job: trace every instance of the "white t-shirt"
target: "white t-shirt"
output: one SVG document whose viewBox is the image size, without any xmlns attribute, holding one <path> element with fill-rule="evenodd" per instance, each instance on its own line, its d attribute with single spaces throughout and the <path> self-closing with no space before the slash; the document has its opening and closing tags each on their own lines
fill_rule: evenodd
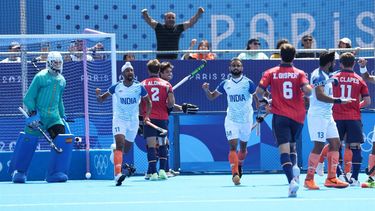
<svg viewBox="0 0 375 211">
<path fill-rule="evenodd" d="M 143 85 L 139 81 L 134 81 L 132 85 L 128 87 L 123 84 L 123 81 L 121 81 L 116 84 L 111 86 L 108 91 L 110 94 L 114 95 L 115 99 L 115 104 L 113 108 L 113 114 L 114 112 L 113 119 L 118 118 L 127 121 L 133 121 L 138 120 L 139 110 L 139 105 L 141 98 L 147 96 L 147 92 Z"/>
<path fill-rule="evenodd" d="M 254 83 L 250 79 L 245 76 L 241 76 L 241 77 L 237 79 L 232 79 L 234 78 L 223 80 L 215 90 L 221 94 L 226 93 L 227 95 L 228 108 L 227 109 L 227 118 L 234 122 L 239 123 L 246 123 L 250 122 L 250 117 L 252 121 L 253 116 L 252 99 L 252 95 L 255 91 L 255 87 Z"/>
<path fill-rule="evenodd" d="M 316 116 L 325 117 L 323 118 L 328 118 L 332 117 L 332 111 L 333 103 L 328 103 L 321 101 L 318 100 L 316 94 L 315 89 L 314 87 L 310 100 L 310 106 L 308 111 L 309 115 Z M 324 71 L 319 68 L 316 68 L 311 74 L 310 83 L 312 84 L 321 82 L 326 80 L 330 78 L 329 77 Z M 332 83 L 327 83 L 329 84 L 324 85 L 324 93 L 328 96 L 332 97 L 333 96 Z"/>
</svg>

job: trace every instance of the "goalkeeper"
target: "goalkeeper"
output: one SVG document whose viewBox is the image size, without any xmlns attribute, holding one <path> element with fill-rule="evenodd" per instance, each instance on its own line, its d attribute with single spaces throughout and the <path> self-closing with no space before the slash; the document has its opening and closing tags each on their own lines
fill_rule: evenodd
<svg viewBox="0 0 375 211">
<path fill-rule="evenodd" d="M 64 150 L 59 154 L 52 150 L 51 160 L 46 179 L 47 182 L 64 182 L 68 180 L 67 172 L 69 168 L 72 146 L 72 134 L 66 135 L 66 132 L 70 133 L 70 129 L 65 121 L 65 111 L 62 98 L 66 83 L 64 76 L 62 75 L 63 65 L 63 60 L 60 52 L 50 52 L 47 57 L 46 68 L 35 75 L 23 101 L 30 115 L 26 120 L 25 132 L 21 132 L 16 144 L 15 149 L 10 164 L 10 173 L 12 173 L 12 181 L 15 183 L 25 183 L 26 179 L 26 175 L 35 150 L 37 146 L 38 137 L 41 135 L 37 128 L 47 130 L 50 136 L 58 146 Z"/>
</svg>

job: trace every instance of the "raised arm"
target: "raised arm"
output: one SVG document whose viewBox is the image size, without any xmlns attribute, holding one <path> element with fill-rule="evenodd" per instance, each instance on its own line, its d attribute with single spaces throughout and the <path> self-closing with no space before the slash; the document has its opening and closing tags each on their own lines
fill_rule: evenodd
<svg viewBox="0 0 375 211">
<path fill-rule="evenodd" d="M 107 99 L 109 95 L 110 96 L 111 95 L 108 91 L 103 94 L 101 94 L 101 90 L 100 88 L 96 88 L 95 92 L 96 90 L 97 101 L 101 103 Z"/>
<path fill-rule="evenodd" d="M 204 14 L 204 9 L 201 7 L 199 7 L 197 13 L 187 21 L 183 23 L 184 29 L 185 30 L 186 30 L 191 27 L 197 22 L 200 17 L 203 12 Z"/>
<path fill-rule="evenodd" d="M 148 25 L 150 25 L 154 30 L 156 27 L 156 26 L 158 23 L 156 20 L 152 19 L 153 18 L 149 16 L 148 11 L 147 9 L 144 9 L 141 11 L 144 18 L 144 19 Z"/>
<path fill-rule="evenodd" d="M 360 66 L 360 70 L 362 78 L 368 82 L 375 84 L 375 76 L 369 74 L 369 73 L 366 67 L 367 62 L 368 61 L 362 58 L 361 57 L 358 61 L 358 62 Z"/>
<path fill-rule="evenodd" d="M 203 83 L 202 88 L 204 91 L 206 95 L 209 100 L 213 100 L 217 98 L 219 95 L 220 97 L 220 93 L 217 91 L 216 90 L 212 92 L 209 89 L 209 83 L 205 83 L 207 82 Z"/>
</svg>

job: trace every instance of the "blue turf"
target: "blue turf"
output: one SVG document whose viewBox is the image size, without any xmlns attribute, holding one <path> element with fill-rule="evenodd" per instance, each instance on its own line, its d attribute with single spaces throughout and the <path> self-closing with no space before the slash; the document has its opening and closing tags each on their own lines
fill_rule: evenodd
<svg viewBox="0 0 375 211">
<path fill-rule="evenodd" d="M 301 210 L 312 210 L 316 211 L 323 210 L 366 210 L 375 205 L 375 189 L 364 189 L 357 187 L 350 187 L 346 189 L 328 189 L 323 186 L 324 178 L 316 175 L 316 181 L 322 190 L 316 191 L 309 191 L 300 186 L 297 198 L 287 198 L 288 185 L 285 176 L 280 174 L 258 174 L 254 175 L 244 174 L 241 186 L 233 186 L 230 175 L 178 176 L 165 181 L 147 181 L 140 177 L 132 177 L 125 180 L 122 186 L 116 187 L 114 181 L 104 180 L 73 180 L 66 183 L 58 183 L 50 184 L 43 181 L 31 182 L 24 184 L 14 184 L 7 182 L 0 182 L 0 210 L 62 210 L 66 211 L 79 210 L 98 210 L 109 211 L 109 209 L 128 210 L 178 210 L 224 210 L 228 211 L 241 210 L 286 210 L 290 211 Z M 366 175 L 360 174 L 360 181 L 366 180 Z M 302 184 L 305 175 L 301 175 Z"/>
</svg>

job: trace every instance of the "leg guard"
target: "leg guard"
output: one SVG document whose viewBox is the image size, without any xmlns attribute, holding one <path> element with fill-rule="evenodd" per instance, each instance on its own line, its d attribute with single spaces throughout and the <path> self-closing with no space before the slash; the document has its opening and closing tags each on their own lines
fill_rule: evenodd
<svg viewBox="0 0 375 211">
<path fill-rule="evenodd" d="M 58 154 L 55 150 L 51 149 L 51 157 L 49 166 L 46 179 L 47 182 L 65 182 L 69 179 L 67 175 L 69 170 L 72 152 L 73 146 L 73 135 L 71 134 L 59 134 L 55 139 L 55 144 L 59 147 L 63 149 L 63 152 L 59 153 Z"/>
<path fill-rule="evenodd" d="M 23 132 L 21 132 L 18 138 L 12 157 L 10 163 L 9 171 L 12 175 L 12 181 L 15 183 L 25 183 L 26 179 L 26 174 L 37 146 L 38 137 L 33 135 L 27 134 Z"/>
</svg>

